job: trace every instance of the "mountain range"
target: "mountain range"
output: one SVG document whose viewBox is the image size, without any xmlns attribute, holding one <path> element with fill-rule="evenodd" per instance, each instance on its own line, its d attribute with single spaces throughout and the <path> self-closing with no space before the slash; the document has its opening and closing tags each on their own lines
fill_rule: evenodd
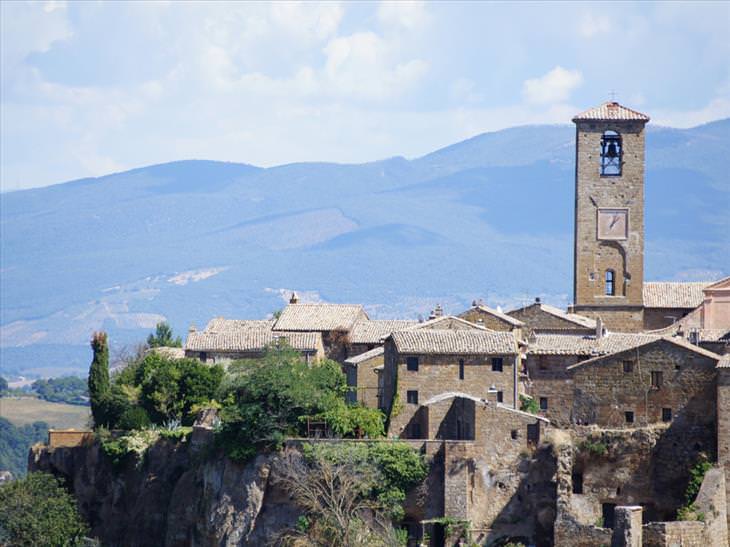
<svg viewBox="0 0 730 547">
<path fill-rule="evenodd" d="M 449 312 L 460 312 L 476 298 L 506 309 L 538 297 L 562 307 L 571 300 L 575 128 L 557 125 L 517 127 L 480 135 L 412 160 L 397 157 L 365 164 L 301 163 L 264 168 L 246 164 L 195 160 L 173 162 L 35 189 L 1 194 L 0 358 L 4 375 L 50 375 L 85 372 L 90 358 L 88 341 L 93 330 L 108 330 L 114 351 L 144 339 L 156 322 L 166 319 L 183 337 L 191 323 L 202 327 L 211 317 L 260 318 L 282 307 L 293 289 L 305 300 L 364 303 L 371 318 L 417 318 L 439 303 Z M 689 129 L 648 127 L 646 156 L 645 279 L 711 279 L 730 274 L 730 118 Z"/>
</svg>

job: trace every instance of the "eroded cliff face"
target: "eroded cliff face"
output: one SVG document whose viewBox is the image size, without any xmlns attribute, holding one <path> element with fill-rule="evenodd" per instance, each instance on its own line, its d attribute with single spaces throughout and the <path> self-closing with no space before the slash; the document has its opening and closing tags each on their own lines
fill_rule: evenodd
<svg viewBox="0 0 730 547">
<path fill-rule="evenodd" d="M 219 455 L 206 458 L 187 443 L 175 443 L 162 439 L 149 448 L 142 460 L 131 457 L 116 469 L 102 451 L 98 443 L 87 446 L 50 448 L 36 445 L 29 454 L 29 471 L 46 471 L 65 478 L 78 501 L 81 511 L 91 526 L 92 535 L 100 539 L 105 546 L 221 546 L 261 545 L 295 523 L 299 512 L 288 496 L 275 486 L 277 456 L 264 454 L 244 466 Z"/>
</svg>

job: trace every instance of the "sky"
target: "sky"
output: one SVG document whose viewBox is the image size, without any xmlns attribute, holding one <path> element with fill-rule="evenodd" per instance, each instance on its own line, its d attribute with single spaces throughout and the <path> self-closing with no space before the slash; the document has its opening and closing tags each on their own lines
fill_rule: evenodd
<svg viewBox="0 0 730 547">
<path fill-rule="evenodd" d="M 36 187 L 180 159 L 211 159 L 269 166 L 301 161 L 367 162 L 394 156 L 416 157 L 480 133 L 523 124 L 569 123 L 572 115 L 615 96 L 618 101 L 650 115 L 654 124 L 686 128 L 730 116 L 730 2 L 606 3 L 466 3 L 376 2 L 361 3 L 105 2 L 0 2 L 0 189 L 6 191 Z"/>
</svg>

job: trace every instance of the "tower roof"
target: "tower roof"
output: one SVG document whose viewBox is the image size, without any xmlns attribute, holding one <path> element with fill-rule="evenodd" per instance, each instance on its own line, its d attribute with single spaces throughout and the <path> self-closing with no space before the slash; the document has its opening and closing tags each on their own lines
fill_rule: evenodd
<svg viewBox="0 0 730 547">
<path fill-rule="evenodd" d="M 640 121 L 647 122 L 651 119 L 646 115 L 621 105 L 617 102 L 613 101 L 608 101 L 598 106 L 585 111 L 574 116 L 572 122 L 583 121 Z"/>
</svg>

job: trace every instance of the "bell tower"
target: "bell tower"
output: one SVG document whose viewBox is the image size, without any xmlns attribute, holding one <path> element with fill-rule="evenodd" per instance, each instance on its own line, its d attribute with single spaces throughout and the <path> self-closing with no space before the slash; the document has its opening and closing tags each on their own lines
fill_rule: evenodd
<svg viewBox="0 0 730 547">
<path fill-rule="evenodd" d="M 609 330 L 629 332 L 642 330 L 643 324 L 644 193 L 645 126 L 650 117 L 611 101 L 577 115 L 572 120 L 576 125 L 576 173 L 574 245 L 574 312 L 591 317 L 600 317 Z"/>
</svg>

